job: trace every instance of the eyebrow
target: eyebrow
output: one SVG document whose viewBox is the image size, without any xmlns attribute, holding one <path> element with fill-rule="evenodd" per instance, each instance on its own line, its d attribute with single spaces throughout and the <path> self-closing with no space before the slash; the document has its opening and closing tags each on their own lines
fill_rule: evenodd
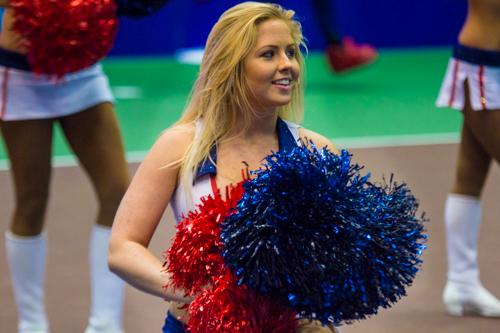
<svg viewBox="0 0 500 333">
<path fill-rule="evenodd" d="M 259 51 L 265 48 L 269 47 L 270 48 L 274 48 L 272 49 L 280 48 L 276 45 L 270 44 L 266 45 L 265 45 L 259 48 L 257 51 Z M 285 47 L 287 48 L 291 46 L 295 47 L 297 45 L 294 43 L 290 43 L 292 44 L 289 44 Z"/>
</svg>

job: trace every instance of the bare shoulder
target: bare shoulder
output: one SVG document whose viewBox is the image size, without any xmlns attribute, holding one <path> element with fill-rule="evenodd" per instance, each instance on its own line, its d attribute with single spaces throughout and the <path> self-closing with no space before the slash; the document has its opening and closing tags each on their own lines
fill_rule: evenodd
<svg viewBox="0 0 500 333">
<path fill-rule="evenodd" d="M 189 124 L 172 127 L 166 130 L 159 136 L 148 154 L 148 159 L 164 165 L 174 162 L 182 158 L 193 140 L 195 133 L 195 128 L 194 124 Z"/>
<path fill-rule="evenodd" d="M 313 142 L 318 148 L 328 147 L 332 152 L 337 153 L 338 153 L 338 151 L 334 144 L 327 138 L 320 134 L 316 132 L 307 129 L 303 127 L 302 127 L 300 128 L 299 129 L 299 135 L 301 139 L 305 140 L 309 140 Z"/>
<path fill-rule="evenodd" d="M 116 219 L 126 221 L 128 226 L 133 225 L 133 229 L 126 228 L 130 234 L 134 234 L 134 238 L 142 244 L 148 244 L 152 234 L 175 190 L 181 161 L 193 138 L 195 131 L 194 126 L 176 126 L 166 130 L 160 135 L 135 173 L 118 211 Z"/>
</svg>

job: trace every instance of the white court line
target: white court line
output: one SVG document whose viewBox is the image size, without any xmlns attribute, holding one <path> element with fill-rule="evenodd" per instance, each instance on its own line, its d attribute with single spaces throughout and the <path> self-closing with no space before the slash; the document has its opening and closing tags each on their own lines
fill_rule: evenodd
<svg viewBox="0 0 500 333">
<path fill-rule="evenodd" d="M 409 146 L 444 144 L 450 144 L 459 142 L 459 133 L 436 133 L 432 134 L 399 135 L 389 136 L 356 137 L 338 138 L 332 138 L 331 140 L 337 148 L 377 148 L 386 147 Z M 52 163 L 54 167 L 63 167 L 76 166 L 77 162 L 73 155 L 66 155 L 64 156 L 57 156 L 52 158 Z M 148 151 L 133 151 L 126 154 L 127 161 L 130 163 L 137 163 L 142 161 L 146 155 Z M 0 171 L 6 170 L 10 167 L 7 159 L 0 159 Z"/>
<path fill-rule="evenodd" d="M 141 88 L 137 86 L 112 86 L 112 92 L 116 99 L 139 99 L 143 97 L 143 92 Z"/>
<path fill-rule="evenodd" d="M 404 135 L 382 136 L 352 137 L 336 138 L 330 139 L 338 148 L 373 148 L 386 147 L 409 146 L 444 144 L 459 143 L 459 132 L 450 132 L 448 133 L 436 133 L 420 134 Z"/>
<path fill-rule="evenodd" d="M 72 167 L 78 165 L 76 158 L 72 155 L 64 155 L 62 156 L 58 156 L 52 157 L 52 163 L 53 167 Z M 126 160 L 130 163 L 138 163 L 142 161 L 145 157 L 148 151 L 137 151 L 135 152 L 128 152 L 126 155 Z M 4 171 L 9 169 L 9 163 L 8 159 L 0 159 L 0 171 Z"/>
</svg>

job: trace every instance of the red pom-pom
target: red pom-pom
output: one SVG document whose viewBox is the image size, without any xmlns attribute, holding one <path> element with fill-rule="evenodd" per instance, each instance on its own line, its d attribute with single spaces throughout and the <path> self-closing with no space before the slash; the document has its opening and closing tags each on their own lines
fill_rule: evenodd
<svg viewBox="0 0 500 333">
<path fill-rule="evenodd" d="M 110 50 L 116 35 L 118 24 L 116 13 L 116 6 L 113 0 L 11 0 L 10 3 L 14 10 L 15 21 L 12 29 L 24 37 L 28 53 L 28 59 L 34 72 L 42 74 L 53 74 L 59 76 L 85 68 L 95 63 L 106 55 Z"/>
<path fill-rule="evenodd" d="M 225 275 L 217 282 L 217 288 L 203 291 L 189 306 L 189 315 L 188 328 L 190 333 L 294 333 L 298 325 L 295 312 L 281 303 L 266 296 L 260 295 L 248 289 L 246 285 L 237 285 L 236 280 L 228 270 Z"/>
<path fill-rule="evenodd" d="M 194 295 L 199 293 L 205 286 L 212 285 L 215 279 L 221 276 L 224 271 L 224 261 L 221 255 L 223 247 L 220 237 L 220 230 L 219 225 L 232 211 L 243 194 L 242 183 L 228 189 L 225 200 L 218 192 L 215 196 L 209 196 L 202 198 L 202 202 L 195 212 L 191 212 L 178 224 L 176 235 L 170 248 L 165 252 L 167 269 L 172 275 L 168 286 L 185 290 L 187 295 Z"/>
<path fill-rule="evenodd" d="M 166 270 L 172 274 L 169 286 L 184 289 L 187 295 L 197 296 L 189 306 L 188 332 L 196 333 L 294 333 L 297 327 L 296 313 L 291 309 L 278 301 L 256 293 L 244 285 L 238 286 L 235 277 L 224 263 L 222 256 L 223 245 L 220 239 L 220 224 L 228 216 L 233 213 L 237 203 L 243 195 L 243 181 L 234 187 L 227 189 L 225 199 L 219 194 L 202 198 L 202 202 L 194 212 L 190 212 L 177 227 L 177 231 L 171 248 L 166 251 L 167 266 Z"/>
</svg>

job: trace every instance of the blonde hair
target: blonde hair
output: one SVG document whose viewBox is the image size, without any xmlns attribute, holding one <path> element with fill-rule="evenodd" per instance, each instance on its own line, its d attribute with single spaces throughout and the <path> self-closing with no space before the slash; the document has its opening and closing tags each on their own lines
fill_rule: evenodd
<svg viewBox="0 0 500 333">
<path fill-rule="evenodd" d="M 203 125 L 201 130 L 190 145 L 181 161 L 179 177 L 180 185 L 186 188 L 190 187 L 198 165 L 209 158 L 210 148 L 222 138 L 226 138 L 231 128 L 237 124 L 247 126 L 251 115 L 247 112 L 252 109 L 249 98 L 250 90 L 247 84 L 243 67 L 243 61 L 256 44 L 258 24 L 271 19 L 281 19 L 289 26 L 292 38 L 296 47 L 296 56 L 302 73 L 305 61 L 299 47 L 305 46 L 300 23 L 294 19 L 294 11 L 285 9 L 275 4 L 252 2 L 244 2 L 233 7 L 225 12 L 211 30 L 206 43 L 204 55 L 200 67 L 200 72 L 191 92 L 190 100 L 181 118 L 175 123 L 174 127 L 195 123 L 202 118 Z M 282 118 L 298 123 L 302 123 L 303 113 L 303 84 L 302 80 L 293 86 L 291 102 L 278 108 L 278 115 Z"/>
</svg>

